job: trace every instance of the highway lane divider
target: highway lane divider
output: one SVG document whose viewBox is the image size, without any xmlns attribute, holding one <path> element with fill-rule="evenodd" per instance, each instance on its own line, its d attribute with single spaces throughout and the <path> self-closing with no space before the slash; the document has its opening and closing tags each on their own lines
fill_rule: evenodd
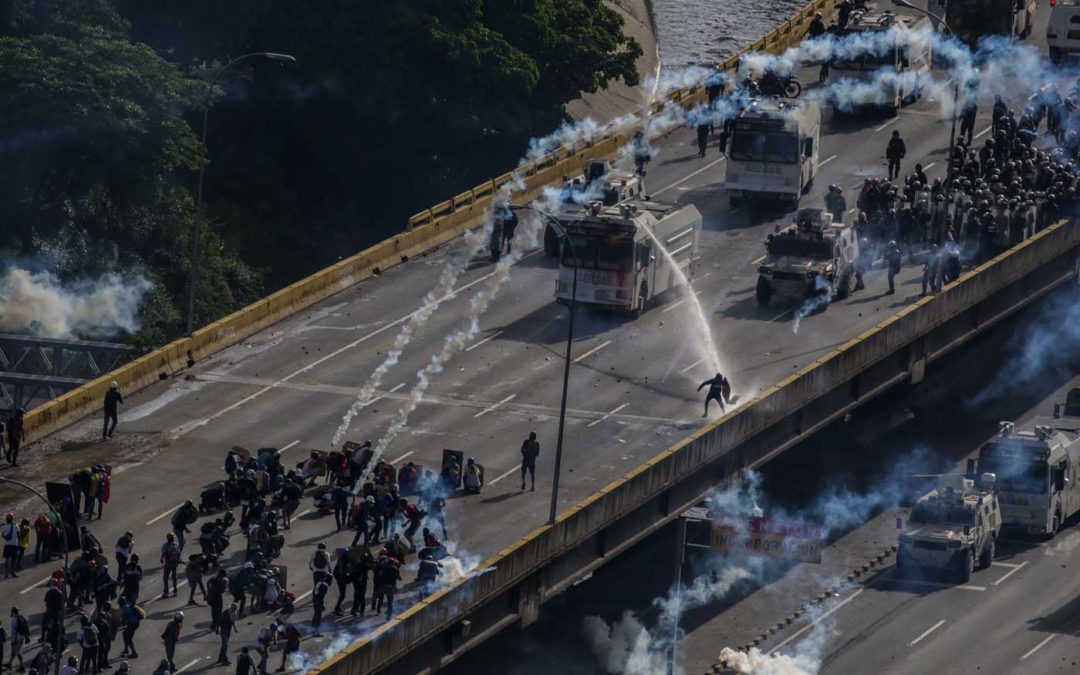
<svg viewBox="0 0 1080 675">
<path fill-rule="evenodd" d="M 131 393 L 177 374 L 190 364 L 238 343 L 254 334 L 382 271 L 441 246 L 482 223 L 500 186 L 517 174 L 524 177 L 524 189 L 515 191 L 514 200 L 528 201 L 540 196 L 544 188 L 580 173 L 587 159 L 598 158 L 612 159 L 630 139 L 629 133 L 615 133 L 606 137 L 555 151 L 544 158 L 497 177 L 408 218 L 405 231 L 296 282 L 194 332 L 192 336 L 178 339 L 29 411 L 23 423 L 28 444 L 99 410 L 110 381 L 116 381 L 124 393 Z M 802 40 L 816 11 L 831 14 L 835 0 L 815 0 L 792 17 L 720 65 L 723 70 L 734 68 L 740 55 L 753 51 L 778 53 Z M 706 100 L 703 87 L 673 91 L 666 100 L 690 107 Z M 658 111 L 665 103 L 659 102 L 652 107 Z"/>
</svg>

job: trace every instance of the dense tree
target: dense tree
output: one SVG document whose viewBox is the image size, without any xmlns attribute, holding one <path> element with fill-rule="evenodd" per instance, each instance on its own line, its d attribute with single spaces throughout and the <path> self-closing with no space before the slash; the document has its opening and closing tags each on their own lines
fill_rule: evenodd
<svg viewBox="0 0 1080 675">
<path fill-rule="evenodd" d="M 543 134 L 565 119 L 564 104 L 583 91 L 595 91 L 617 77 L 636 84 L 639 46 L 621 32 L 621 18 L 600 0 L 395 0 L 386 3 L 349 0 L 188 0 L 184 3 L 123 0 L 0 0 L 0 193 L 7 221 L 0 244 L 25 256 L 46 254 L 62 273 L 74 276 L 140 265 L 158 284 L 145 310 L 148 343 L 174 336 L 182 324 L 190 243 L 196 217 L 192 197 L 197 169 L 206 157 L 205 276 L 197 316 L 202 324 L 254 298 L 263 288 L 277 288 L 401 229 L 408 215 L 505 171 L 521 157 L 530 137 Z M 209 78 L 234 56 L 259 50 L 296 55 L 296 65 L 252 60 L 229 69 L 210 113 L 206 149 L 198 141 Z"/>
<path fill-rule="evenodd" d="M 108 272 L 137 270 L 153 278 L 157 287 L 146 308 L 147 341 L 158 343 L 181 328 L 176 307 L 181 306 L 186 288 L 187 250 L 176 245 L 190 237 L 195 214 L 189 193 L 175 183 L 177 174 L 190 174 L 201 162 L 201 147 L 181 113 L 191 108 L 205 85 L 186 77 L 149 47 L 129 42 L 126 22 L 103 0 L 61 0 L 8 3 L 0 43 L 0 194 L 9 246 L 21 257 L 43 258 L 63 278 L 95 277 Z M 217 291 L 235 278 L 237 293 L 207 294 L 202 316 L 212 318 L 232 309 L 236 301 L 257 297 L 257 281 L 239 260 L 231 259 L 209 231 L 206 286 Z"/>
</svg>

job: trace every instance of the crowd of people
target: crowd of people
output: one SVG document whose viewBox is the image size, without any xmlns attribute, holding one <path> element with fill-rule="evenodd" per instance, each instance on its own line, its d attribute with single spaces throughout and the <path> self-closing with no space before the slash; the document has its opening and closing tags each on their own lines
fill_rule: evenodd
<svg viewBox="0 0 1080 675">
<path fill-rule="evenodd" d="M 299 599 L 286 588 L 287 568 L 275 564 L 285 544 L 285 534 L 303 497 L 311 496 L 317 516 L 334 513 L 334 531 L 353 530 L 352 544 L 331 548 L 319 542 L 309 562 L 312 601 L 311 634 L 319 637 L 332 588 L 338 589 L 331 613 L 359 618 L 370 612 L 391 620 L 405 565 L 415 555 L 419 564 L 413 584 L 422 598 L 436 588 L 448 550 L 431 527 L 448 536 L 444 510 L 451 487 L 445 477 L 410 463 L 400 469 L 379 460 L 369 472 L 370 441 L 342 453 L 315 453 L 293 468 L 285 465 L 281 452 L 268 447 L 252 455 L 236 447 L 224 458 L 225 475 L 172 513 L 161 541 L 142 543 L 128 530 L 113 546 L 114 568 L 106 550 L 87 524 L 101 513 L 111 479 L 107 467 L 97 465 L 76 471 L 69 478 L 70 492 L 33 522 L 7 513 L 2 528 L 6 577 L 17 577 L 33 534 L 38 535 L 33 562 L 46 564 L 70 554 L 70 562 L 57 568 L 46 583 L 35 657 L 22 664 L 24 647 L 35 644 L 27 618 L 15 607 L 8 630 L 0 629 L 20 666 L 42 675 L 73 640 L 80 652 L 61 667 L 94 674 L 117 663 L 118 672 L 128 672 L 146 638 L 138 632 L 147 615 L 145 585 L 144 556 L 152 550 L 162 578 L 161 598 L 178 597 L 182 577 L 188 588 L 186 608 L 206 605 L 210 631 L 220 636 L 218 664 L 230 664 L 230 646 L 239 619 L 261 612 L 271 618 L 254 642 L 237 653 L 236 672 L 267 673 L 270 648 L 282 645 L 282 671 L 290 655 L 299 651 L 303 631 L 292 620 Z M 175 672 L 174 653 L 187 628 L 184 611 L 174 612 L 159 639 L 166 655 L 154 673 Z M 536 455 L 527 441 L 523 454 L 523 480 Z M 243 555 L 228 555 L 232 538 L 243 538 Z M 76 616 L 77 630 L 71 635 L 64 622 Z"/>
</svg>

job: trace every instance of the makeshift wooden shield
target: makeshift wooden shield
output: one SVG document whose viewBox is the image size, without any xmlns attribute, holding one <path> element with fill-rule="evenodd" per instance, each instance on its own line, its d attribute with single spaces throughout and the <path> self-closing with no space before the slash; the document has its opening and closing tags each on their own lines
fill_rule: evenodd
<svg viewBox="0 0 1080 675">
<path fill-rule="evenodd" d="M 78 550 L 81 545 L 78 526 L 78 516 L 73 507 L 73 497 L 70 483 L 64 482 L 46 482 L 45 486 L 47 499 L 56 509 L 60 516 L 67 539 L 67 549 L 72 550 Z M 60 508 L 61 504 L 65 503 L 65 498 L 68 508 Z"/>
</svg>

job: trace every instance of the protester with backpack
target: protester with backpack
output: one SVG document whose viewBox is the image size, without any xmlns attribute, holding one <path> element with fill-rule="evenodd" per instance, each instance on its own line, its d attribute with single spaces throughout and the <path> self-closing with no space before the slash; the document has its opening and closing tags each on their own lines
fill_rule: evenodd
<svg viewBox="0 0 1080 675">
<path fill-rule="evenodd" d="M 11 656 L 7 666 L 12 670 L 14 667 L 14 660 L 18 658 L 20 671 L 24 669 L 24 664 L 21 652 L 24 646 L 30 639 L 30 627 L 26 618 L 22 615 L 17 607 L 12 607 L 11 612 L 10 630 L 11 650 Z M 2 663 L 2 653 L 0 653 L 0 663 Z"/>
<path fill-rule="evenodd" d="M 129 602 L 126 597 L 122 596 L 118 601 L 121 609 L 121 618 L 123 629 L 122 633 L 123 647 L 119 657 L 138 658 L 138 654 L 134 645 L 134 636 L 146 614 L 144 610 L 133 602 Z"/>
<path fill-rule="evenodd" d="M 163 592 L 161 596 L 163 599 L 169 597 L 168 589 L 170 576 L 172 578 L 173 588 L 173 596 L 176 596 L 178 587 L 177 576 L 177 569 L 181 561 L 181 549 L 175 538 L 174 534 L 170 532 L 166 536 L 166 540 L 161 549 L 161 554 L 160 561 L 163 567 Z"/>
<path fill-rule="evenodd" d="M 80 628 L 77 634 L 77 640 L 82 649 L 82 655 L 79 668 L 79 675 L 89 671 L 94 675 L 99 672 L 98 651 L 98 632 L 88 616 L 84 615 L 80 618 Z"/>
<path fill-rule="evenodd" d="M 112 617 L 112 608 L 107 601 L 97 609 L 91 618 L 92 623 L 97 630 L 99 643 L 98 652 L 99 669 L 107 669 L 111 668 L 109 661 L 109 652 L 111 648 L 111 644 L 115 636 L 115 626 Z"/>
<path fill-rule="evenodd" d="M 300 631 L 295 625 L 287 621 L 281 631 L 283 633 L 285 643 L 282 654 L 282 660 L 281 665 L 276 672 L 284 672 L 288 658 L 293 654 L 299 653 L 300 649 L 301 635 Z"/>
<path fill-rule="evenodd" d="M 170 521 L 171 526 L 181 552 L 184 548 L 185 542 L 184 534 L 189 533 L 188 525 L 196 521 L 198 517 L 198 510 L 192 500 L 187 500 L 174 514 Z"/>
</svg>

